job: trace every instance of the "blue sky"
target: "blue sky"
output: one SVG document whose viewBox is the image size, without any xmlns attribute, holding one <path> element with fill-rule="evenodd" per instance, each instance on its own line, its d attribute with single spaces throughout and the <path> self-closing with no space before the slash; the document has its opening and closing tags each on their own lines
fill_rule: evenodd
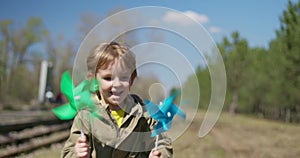
<svg viewBox="0 0 300 158">
<path fill-rule="evenodd" d="M 73 42 L 77 45 L 81 42 L 78 36 L 78 28 L 81 16 L 86 13 L 90 13 L 104 19 L 113 10 L 120 7 L 126 9 L 145 6 L 154 6 L 165 7 L 182 12 L 183 14 L 192 18 L 203 26 L 208 31 L 212 38 L 217 44 L 225 36 L 229 36 L 234 31 L 238 31 L 242 37 L 247 39 L 251 47 L 263 47 L 267 48 L 270 40 L 275 38 L 275 30 L 279 29 L 280 23 L 279 18 L 287 6 L 288 0 L 113 0 L 115 1 L 93 0 L 86 1 L 80 0 L 28 0 L 24 1 L 20 0 L 2 0 L 0 3 L 0 21 L 6 19 L 12 19 L 17 24 L 23 25 L 29 17 L 41 17 L 46 27 L 55 39 L 62 33 L 66 40 Z M 199 57 L 199 52 L 193 48 L 185 41 L 180 37 L 166 33 L 167 37 L 165 43 L 172 47 L 166 47 L 166 45 L 151 45 L 152 51 L 163 52 L 172 51 L 178 58 L 183 59 L 181 55 L 176 52 L 182 52 L 187 61 L 195 68 L 205 63 L 203 55 Z M 175 60 L 176 56 L 172 55 L 172 62 L 165 66 L 173 72 L 165 71 L 165 67 L 160 67 L 161 70 L 154 66 L 155 70 L 150 67 L 148 71 L 154 72 L 156 76 L 168 76 L 166 77 L 159 77 L 164 84 L 169 84 L 169 87 L 174 86 L 180 86 L 177 80 L 182 81 L 194 71 L 187 68 L 181 70 Z M 149 23 L 153 17 L 165 23 L 172 24 L 172 26 L 181 28 L 182 32 L 187 31 L 191 38 L 197 38 L 203 35 L 195 34 L 193 36 L 193 31 L 188 32 L 190 27 L 187 26 L 188 22 L 184 19 L 169 12 L 161 14 L 146 12 L 151 15 L 149 20 L 145 18 L 145 23 Z M 165 63 L 170 59 L 169 55 L 160 53 L 155 60 Z M 146 43 L 145 47 L 137 47 L 140 52 L 148 52 L 149 50 Z M 203 48 L 207 47 L 206 45 L 207 39 L 201 40 L 200 44 L 203 44 Z M 199 51 L 204 54 L 206 49 Z M 170 82 L 172 76 L 175 78 Z M 143 20 L 138 22 L 143 24 Z M 294 3 L 298 0 L 292 0 Z M 81 68 L 86 66 L 77 66 Z"/>
<path fill-rule="evenodd" d="M 234 31 L 238 31 L 242 37 L 246 38 L 251 46 L 262 46 L 267 47 L 269 41 L 275 37 L 275 30 L 279 28 L 279 17 L 287 5 L 287 0 L 186 0 L 188 1 L 180 0 L 120 0 L 110 1 L 94 0 L 90 1 L 70 0 L 28 0 L 24 1 L 12 0 L 2 0 L 0 7 L 0 20 L 7 19 L 13 19 L 15 23 L 24 23 L 25 20 L 32 16 L 41 17 L 47 28 L 53 34 L 63 34 L 70 39 L 75 38 L 79 21 L 81 15 L 88 12 L 102 17 L 106 16 L 108 12 L 118 7 L 129 8 L 144 6 L 161 6 L 166 7 L 187 13 L 192 12 L 207 19 L 202 24 L 210 33 L 215 41 L 218 42 L 225 36 L 229 36 Z"/>
</svg>

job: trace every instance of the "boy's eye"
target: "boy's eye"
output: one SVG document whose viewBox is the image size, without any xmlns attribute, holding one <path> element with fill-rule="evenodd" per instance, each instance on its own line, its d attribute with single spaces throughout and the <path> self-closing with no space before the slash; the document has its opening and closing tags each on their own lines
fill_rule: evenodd
<svg viewBox="0 0 300 158">
<path fill-rule="evenodd" d="M 111 81 L 112 79 L 112 77 L 103 77 L 103 79 L 107 81 Z"/>
<path fill-rule="evenodd" d="M 129 79 L 129 77 L 128 76 L 124 76 L 120 78 L 122 81 L 128 81 Z"/>
</svg>

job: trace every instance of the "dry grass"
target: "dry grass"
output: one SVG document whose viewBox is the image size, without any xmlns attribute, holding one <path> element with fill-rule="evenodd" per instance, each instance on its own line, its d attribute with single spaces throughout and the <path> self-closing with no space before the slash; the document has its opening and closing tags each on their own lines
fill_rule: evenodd
<svg viewBox="0 0 300 158">
<path fill-rule="evenodd" d="M 222 114 L 216 125 L 210 133 L 202 139 L 197 136 L 199 128 L 202 122 L 204 112 L 199 112 L 194 121 L 187 131 L 174 142 L 173 141 L 174 151 L 174 157 L 179 158 L 197 158 L 201 157 L 208 158 L 284 158 L 282 157 L 297 158 L 300 154 L 300 125 L 287 124 L 271 121 L 261 119 L 257 119 L 239 115 L 231 116 L 226 113 Z M 26 157 L 44 158 L 45 156 L 58 157 L 61 149 L 61 145 L 56 145 L 49 148 L 45 148 L 30 154 L 31 155 Z"/>
<path fill-rule="evenodd" d="M 191 126 L 187 132 L 174 142 L 175 153 L 175 157 L 182 157 L 197 158 L 201 157 L 210 158 L 281 158 L 285 157 L 294 158 L 299 157 L 300 153 L 300 126 L 259 119 L 256 119 L 238 115 L 232 116 L 225 113 L 222 114 L 216 125 L 210 133 L 203 138 L 197 138 L 197 134 L 202 121 L 203 113 L 199 113 L 193 124 Z"/>
</svg>

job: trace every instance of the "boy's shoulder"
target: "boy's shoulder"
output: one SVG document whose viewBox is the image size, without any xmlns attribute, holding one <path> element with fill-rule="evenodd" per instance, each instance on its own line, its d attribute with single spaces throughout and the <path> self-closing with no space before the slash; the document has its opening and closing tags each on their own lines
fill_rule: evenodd
<svg viewBox="0 0 300 158">
<path fill-rule="evenodd" d="M 130 94 L 130 96 L 134 99 L 135 103 L 137 103 L 141 105 L 142 106 L 144 106 L 145 105 L 143 101 L 138 95 L 134 94 Z"/>
<path fill-rule="evenodd" d="M 134 99 L 134 103 L 135 102 L 137 106 L 140 106 L 143 112 L 143 117 L 147 118 L 148 120 L 150 118 L 150 114 L 148 113 L 146 109 L 145 104 L 143 101 L 138 95 L 134 94 L 130 94 L 130 96 Z"/>
</svg>

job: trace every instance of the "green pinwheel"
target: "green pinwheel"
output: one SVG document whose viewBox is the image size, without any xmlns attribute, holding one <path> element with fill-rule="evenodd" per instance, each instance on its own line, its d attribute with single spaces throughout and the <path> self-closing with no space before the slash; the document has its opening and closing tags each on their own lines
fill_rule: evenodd
<svg viewBox="0 0 300 158">
<path fill-rule="evenodd" d="M 53 109 L 52 110 L 52 111 L 59 119 L 64 120 L 68 120 L 72 119 L 76 116 L 77 112 L 83 109 L 88 109 L 93 111 L 95 107 L 94 103 L 91 99 L 91 93 L 95 92 L 99 89 L 99 85 L 97 80 L 96 79 L 86 80 L 82 81 L 77 87 L 74 87 L 71 77 L 70 73 L 71 72 L 67 71 L 63 73 L 60 87 L 62 92 L 67 98 L 69 102 L 69 103 L 64 104 Z"/>
</svg>

